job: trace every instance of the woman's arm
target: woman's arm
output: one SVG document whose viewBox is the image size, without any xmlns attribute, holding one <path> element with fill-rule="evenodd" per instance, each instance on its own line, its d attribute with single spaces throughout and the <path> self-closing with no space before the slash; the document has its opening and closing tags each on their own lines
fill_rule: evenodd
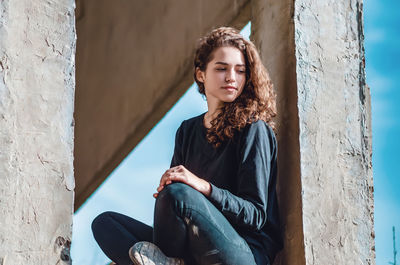
<svg viewBox="0 0 400 265">
<path fill-rule="evenodd" d="M 239 152 L 240 156 L 237 176 L 231 176 L 237 178 L 237 192 L 235 194 L 225 189 L 220 188 L 196 176 L 180 164 L 183 163 L 181 151 L 182 135 L 181 127 L 177 130 L 175 147 L 170 169 L 165 172 L 160 180 L 160 184 L 156 191 L 160 192 L 166 185 L 176 181 L 183 182 L 201 192 L 219 209 L 230 222 L 238 226 L 253 230 L 260 230 L 264 225 L 267 219 L 268 187 L 272 166 L 276 166 L 277 144 L 275 136 L 271 128 L 264 121 L 259 121 L 249 125 L 247 130 L 243 133 L 239 146 Z M 154 193 L 154 197 L 157 197 L 158 193 Z"/>
<path fill-rule="evenodd" d="M 212 203 L 220 210 L 229 221 L 237 226 L 253 230 L 260 230 L 264 225 L 268 217 L 267 214 L 268 192 L 270 176 L 272 167 L 276 167 L 277 144 L 275 136 L 271 128 L 266 125 L 264 121 L 259 121 L 250 125 L 247 132 L 244 132 L 243 138 L 240 143 L 240 161 L 237 178 L 237 190 L 236 195 L 227 190 L 219 188 L 211 184 L 212 189 L 209 198 Z"/>
<path fill-rule="evenodd" d="M 170 168 L 183 164 L 183 155 L 182 151 L 183 137 L 183 130 L 184 122 L 185 122 L 184 120 L 178 128 L 175 134 L 175 141 L 174 150 L 170 166 Z"/>
</svg>

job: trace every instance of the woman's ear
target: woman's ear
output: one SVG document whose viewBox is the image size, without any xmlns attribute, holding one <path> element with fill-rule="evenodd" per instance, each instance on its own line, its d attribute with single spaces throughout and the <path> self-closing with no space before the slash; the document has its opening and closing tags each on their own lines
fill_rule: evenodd
<svg viewBox="0 0 400 265">
<path fill-rule="evenodd" d="M 197 67 L 196 70 L 196 77 L 198 80 L 199 81 L 203 83 L 204 83 L 204 72 L 199 69 L 201 68 Z"/>
</svg>

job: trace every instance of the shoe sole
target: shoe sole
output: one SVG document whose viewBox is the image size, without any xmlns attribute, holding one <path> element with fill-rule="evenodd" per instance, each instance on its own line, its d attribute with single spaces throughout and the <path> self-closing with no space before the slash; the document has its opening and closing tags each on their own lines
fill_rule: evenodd
<svg viewBox="0 0 400 265">
<path fill-rule="evenodd" d="M 134 265 L 142 265 L 136 258 L 133 253 L 133 245 L 129 250 L 129 256 L 132 261 L 133 261 Z"/>
<path fill-rule="evenodd" d="M 168 265 L 178 265 L 182 264 L 183 265 L 183 263 L 173 261 L 174 258 L 170 258 L 166 256 L 165 255 L 161 250 L 159 247 L 154 244 L 143 244 L 140 249 L 139 252 L 141 252 L 143 247 L 147 248 L 146 252 L 152 254 L 149 256 L 154 257 L 152 261 L 147 260 L 143 260 L 143 256 L 137 257 L 134 254 L 133 247 L 130 248 L 129 252 L 129 256 L 134 263 L 134 265 L 143 265 L 152 264 L 159 265 L 157 264 Z"/>
</svg>

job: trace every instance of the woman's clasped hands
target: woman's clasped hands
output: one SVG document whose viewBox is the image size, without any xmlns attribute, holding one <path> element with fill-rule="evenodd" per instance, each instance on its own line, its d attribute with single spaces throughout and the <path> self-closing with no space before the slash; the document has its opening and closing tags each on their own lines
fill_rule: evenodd
<svg viewBox="0 0 400 265">
<path fill-rule="evenodd" d="M 183 165 L 179 165 L 166 170 L 162 177 L 161 177 L 159 185 L 157 189 L 157 193 L 154 193 L 152 197 L 157 198 L 158 194 L 162 191 L 164 187 L 174 182 L 181 182 L 186 184 L 197 190 L 206 196 L 209 196 L 211 192 L 211 187 L 210 183 L 203 179 L 198 177 L 183 166 Z"/>
</svg>

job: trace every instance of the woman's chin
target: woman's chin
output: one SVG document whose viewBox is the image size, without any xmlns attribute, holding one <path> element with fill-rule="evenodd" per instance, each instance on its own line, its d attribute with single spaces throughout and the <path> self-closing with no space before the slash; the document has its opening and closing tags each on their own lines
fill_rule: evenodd
<svg viewBox="0 0 400 265">
<path fill-rule="evenodd" d="M 234 101 L 235 101 L 236 97 L 235 98 L 231 98 L 223 100 L 225 103 L 230 103 Z"/>
<path fill-rule="evenodd" d="M 229 96 L 225 96 L 220 98 L 220 100 L 226 103 L 230 103 L 234 101 L 235 101 L 235 100 L 237 97 L 233 95 Z"/>
</svg>

